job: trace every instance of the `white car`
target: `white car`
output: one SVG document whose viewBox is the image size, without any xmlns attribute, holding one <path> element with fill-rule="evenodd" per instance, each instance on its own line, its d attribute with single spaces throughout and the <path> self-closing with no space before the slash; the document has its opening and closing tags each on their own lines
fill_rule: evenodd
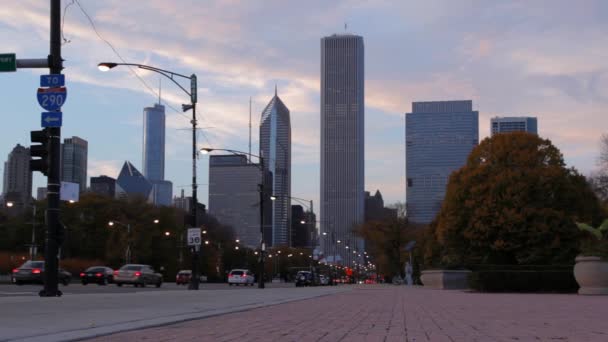
<svg viewBox="0 0 608 342">
<path fill-rule="evenodd" d="M 231 270 L 228 276 L 228 282 L 231 287 L 234 284 L 238 286 L 239 284 L 248 285 L 254 286 L 254 276 L 252 272 L 246 269 L 235 269 Z"/>
</svg>

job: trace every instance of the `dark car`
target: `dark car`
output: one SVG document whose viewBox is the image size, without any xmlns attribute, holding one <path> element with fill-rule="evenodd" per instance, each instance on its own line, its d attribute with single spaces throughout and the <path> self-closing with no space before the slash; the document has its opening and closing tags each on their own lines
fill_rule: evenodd
<svg viewBox="0 0 608 342">
<path fill-rule="evenodd" d="M 89 283 L 96 283 L 100 285 L 106 285 L 113 282 L 113 269 L 105 266 L 93 266 L 80 273 L 81 283 L 86 286 Z"/>
<path fill-rule="evenodd" d="M 295 285 L 296 287 L 305 286 L 315 286 L 320 284 L 319 277 L 318 275 L 313 275 L 313 273 L 309 271 L 300 271 L 296 274 Z"/>
<path fill-rule="evenodd" d="M 17 285 L 28 284 L 33 284 L 31 283 L 39 284 L 43 284 L 43 277 L 45 269 L 45 265 L 44 261 L 35 261 L 28 260 L 24 264 L 17 268 L 13 270 L 11 278 L 12 282 Z M 66 286 L 70 283 L 72 274 L 60 268 L 58 270 L 58 278 L 59 282 Z"/>
<path fill-rule="evenodd" d="M 144 287 L 147 285 L 154 285 L 157 287 L 161 287 L 162 283 L 162 274 L 156 273 L 150 265 L 136 264 L 126 264 L 118 270 L 114 272 L 114 282 L 117 286 L 121 286 L 124 284 L 132 284 L 136 287 L 139 286 Z"/>
</svg>

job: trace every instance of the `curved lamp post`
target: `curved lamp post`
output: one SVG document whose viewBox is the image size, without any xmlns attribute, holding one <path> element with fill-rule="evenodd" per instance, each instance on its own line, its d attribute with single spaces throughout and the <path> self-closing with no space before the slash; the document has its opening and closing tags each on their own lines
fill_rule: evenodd
<svg viewBox="0 0 608 342">
<path fill-rule="evenodd" d="M 197 227 L 197 205 L 198 201 L 197 196 L 196 165 L 197 148 L 196 147 L 196 128 L 197 124 L 196 115 L 197 91 L 197 78 L 195 74 L 188 76 L 163 69 L 141 64 L 131 63 L 123 63 L 103 62 L 98 64 L 98 69 L 105 72 L 117 66 L 133 66 L 141 69 L 155 72 L 160 74 L 171 80 L 175 84 L 190 97 L 190 104 L 182 104 L 182 109 L 184 113 L 192 108 L 192 120 L 190 121 L 192 125 L 192 195 L 191 216 L 191 227 Z M 188 289 L 193 290 L 198 290 L 199 286 L 198 277 L 193 274 L 189 285 Z M 193 273 L 197 270 L 198 260 L 198 251 L 194 250 L 192 257 L 192 269 Z M 176 81 L 178 77 L 190 80 L 190 89 L 189 91 Z"/>
<path fill-rule="evenodd" d="M 132 252 L 131 251 L 131 227 L 130 223 L 126 223 L 126 224 L 119 221 L 113 220 L 112 220 L 108 222 L 108 226 L 112 227 L 116 225 L 121 226 L 127 228 L 127 235 L 128 233 L 127 242 L 127 246 L 125 252 L 125 263 L 130 265 L 131 261 L 131 256 Z M 158 225 L 159 221 L 159 220 L 154 218 L 153 223 Z"/>
<path fill-rule="evenodd" d="M 203 148 L 200 150 L 202 154 L 209 154 L 214 151 L 221 151 L 230 153 L 236 155 L 245 155 L 259 159 L 259 168 L 261 172 L 261 180 L 259 184 L 258 183 L 260 198 L 260 248 L 259 267 L 258 288 L 262 289 L 265 287 L 264 280 L 264 258 L 265 248 L 264 233 L 263 229 L 264 225 L 264 201 L 265 197 L 264 190 L 265 183 L 264 164 L 264 157 L 245 152 L 236 150 L 228 149 Z"/>
</svg>

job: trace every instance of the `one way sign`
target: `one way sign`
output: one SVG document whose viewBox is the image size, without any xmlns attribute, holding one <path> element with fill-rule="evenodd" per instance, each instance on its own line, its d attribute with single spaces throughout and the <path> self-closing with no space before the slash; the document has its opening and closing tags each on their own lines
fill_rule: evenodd
<svg viewBox="0 0 608 342">
<path fill-rule="evenodd" d="M 41 127 L 61 127 L 62 125 L 62 112 L 42 112 L 41 117 Z"/>
</svg>

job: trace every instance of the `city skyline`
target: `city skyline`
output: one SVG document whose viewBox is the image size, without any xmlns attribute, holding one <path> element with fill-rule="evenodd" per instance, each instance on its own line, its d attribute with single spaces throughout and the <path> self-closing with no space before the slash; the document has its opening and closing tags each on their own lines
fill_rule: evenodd
<svg viewBox="0 0 608 342">
<path fill-rule="evenodd" d="M 563 152 L 567 163 L 586 174 L 595 168 L 600 135 L 607 119 L 601 110 L 608 96 L 602 59 L 604 44 L 593 43 L 603 40 L 605 4 L 592 0 L 574 8 L 566 2 L 547 6 L 548 2 L 456 5 L 449 2 L 397 4 L 387 2 L 353 3 L 338 2 L 326 8 L 332 15 L 318 17 L 320 4 L 298 9 L 296 17 L 281 3 L 271 9 L 289 14 L 291 27 L 315 25 L 313 30 L 286 29 L 271 39 L 263 38 L 269 28 L 261 19 L 268 15 L 251 15 L 269 9 L 261 4 L 249 4 L 241 8 L 218 3 L 206 10 L 194 8 L 175 21 L 177 5 L 154 1 L 145 7 L 113 1 L 83 4 L 103 37 L 112 43 L 128 62 L 138 62 L 205 77 L 199 88 L 202 127 L 212 127 L 199 134 L 199 145 L 247 150 L 248 98 L 253 97 L 253 113 L 260 113 L 276 81 L 292 112 L 292 125 L 300 128 L 293 132 L 293 195 L 318 201 L 319 163 L 318 109 L 319 105 L 319 38 L 343 31 L 343 23 L 348 21 L 348 29 L 365 37 L 368 45 L 366 107 L 368 119 L 366 125 L 366 189 L 380 188 L 388 204 L 404 200 L 405 173 L 403 123 L 410 102 L 473 98 L 480 113 L 480 139 L 489 136 L 489 118 L 531 113 L 542 122 L 541 137 L 551 139 Z M 128 71 L 100 74 L 96 68 L 98 62 L 119 59 L 96 35 L 83 15 L 74 5 L 66 14 L 64 35 L 70 42 L 64 45 L 66 84 L 70 94 L 64 108 L 64 136 L 81 136 L 89 141 L 89 177 L 105 174 L 116 178 L 125 159 L 140 165 L 141 108 L 157 98 Z M 46 7 L 32 0 L 16 3 L 0 10 L 0 24 L 8 34 L 4 51 L 17 53 L 18 58 L 47 56 L 48 22 L 36 18 L 48 16 Z M 0 138 L 6 156 L 15 144 L 29 145 L 28 131 L 39 128 L 39 108 L 33 96 L 42 70 L 20 70 L 15 73 L 5 73 L 0 81 L 8 99 L 6 112 L 19 114 L 12 118 L 14 127 Z M 174 182 L 174 194 L 190 183 L 189 134 L 178 129 L 189 127 L 188 118 L 168 108 L 167 127 L 167 163 L 166 178 Z M 173 84 L 162 91 L 167 103 L 176 108 L 187 101 Z M 169 20 L 175 23 L 160 36 L 149 29 L 153 23 Z M 193 18 L 210 19 L 206 33 L 188 27 Z M 198 177 L 205 179 L 207 158 L 200 157 Z M 143 72 L 142 77 L 150 84 L 157 84 L 158 76 Z M 199 187 L 201 201 L 206 203 L 207 187 Z M 44 185 L 40 174 L 35 174 L 34 188 Z M 477 20 L 463 22 L 472 13 Z M 586 28 L 584 36 L 579 29 L 583 22 Z M 564 38 L 571 43 L 562 48 Z"/>
</svg>

